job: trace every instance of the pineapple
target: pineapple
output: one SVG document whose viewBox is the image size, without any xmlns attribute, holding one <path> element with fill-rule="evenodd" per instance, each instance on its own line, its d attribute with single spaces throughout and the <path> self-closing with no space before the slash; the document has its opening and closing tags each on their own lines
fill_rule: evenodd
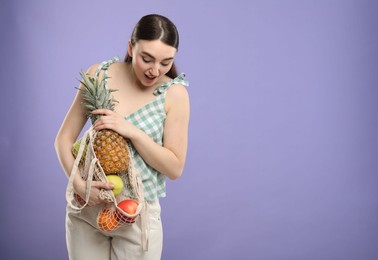
<svg viewBox="0 0 378 260">
<path fill-rule="evenodd" d="M 97 132 L 94 140 L 93 147 L 97 158 L 106 175 L 109 174 L 123 172 L 127 170 L 129 164 L 128 149 L 124 138 L 113 130 L 104 129 Z M 110 97 L 110 94 L 117 90 L 108 89 L 105 84 L 107 79 L 105 76 L 101 81 L 97 76 L 91 77 L 83 71 L 80 73 L 82 78 L 81 82 L 84 88 L 80 89 L 83 100 L 82 104 L 87 108 L 87 115 L 91 120 L 93 124 L 101 115 L 95 115 L 90 112 L 96 109 L 108 109 L 114 111 L 114 106 L 117 101 Z"/>
</svg>

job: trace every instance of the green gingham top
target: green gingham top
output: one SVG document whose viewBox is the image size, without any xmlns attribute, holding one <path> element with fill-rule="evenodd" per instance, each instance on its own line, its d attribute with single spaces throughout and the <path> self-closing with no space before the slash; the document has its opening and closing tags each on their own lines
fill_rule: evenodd
<svg viewBox="0 0 378 260">
<path fill-rule="evenodd" d="M 166 118 L 165 105 L 165 99 L 168 88 L 174 84 L 180 84 L 187 87 L 189 84 L 183 73 L 175 78 L 158 86 L 154 91 L 155 99 L 133 113 L 126 116 L 124 118 L 143 131 L 155 142 L 162 146 L 163 142 L 164 123 Z M 156 200 L 157 198 L 166 196 L 165 179 L 165 175 L 159 172 L 147 164 L 135 149 L 133 145 L 131 144 L 134 160 L 134 165 L 140 172 L 142 180 L 145 199 L 148 201 Z M 111 60 L 103 62 L 100 66 L 104 68 L 106 73 L 110 64 L 118 60 L 117 57 Z"/>
</svg>

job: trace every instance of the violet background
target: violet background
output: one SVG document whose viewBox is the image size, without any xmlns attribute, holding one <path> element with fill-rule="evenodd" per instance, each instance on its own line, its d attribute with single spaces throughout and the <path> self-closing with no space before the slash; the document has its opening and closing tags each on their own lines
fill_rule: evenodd
<svg viewBox="0 0 378 260">
<path fill-rule="evenodd" d="M 117 55 L 125 55 L 127 41 L 132 29 L 141 16 L 151 13 L 160 13 L 172 19 L 180 30 L 181 42 L 176 62 L 180 70 L 186 72 L 191 85 L 188 89 L 191 97 L 190 143 L 185 171 L 180 180 L 167 182 L 168 197 L 161 200 L 164 229 L 164 260 L 218 259 L 295 260 L 378 259 L 378 87 L 378 2 L 365 0 L 333 0 L 307 1 L 291 0 L 157 1 L 43 1 L 3 1 L 0 9 L 1 99 L 0 156 L 2 183 L 1 187 L 0 244 L 1 259 L 67 259 L 64 227 L 66 178 L 57 160 L 53 145 L 55 136 L 75 94 L 80 69 Z"/>
</svg>

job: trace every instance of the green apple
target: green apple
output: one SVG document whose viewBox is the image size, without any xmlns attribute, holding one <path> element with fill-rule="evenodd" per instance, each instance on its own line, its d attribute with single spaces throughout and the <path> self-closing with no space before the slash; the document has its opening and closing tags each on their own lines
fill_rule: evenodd
<svg viewBox="0 0 378 260">
<path fill-rule="evenodd" d="M 115 196 L 119 195 L 122 191 L 124 187 L 124 184 L 121 178 L 117 175 L 111 174 L 113 175 L 107 175 L 106 177 L 109 183 L 113 184 L 114 186 L 113 191 L 112 189 L 114 196 Z"/>
<path fill-rule="evenodd" d="M 82 141 L 82 139 L 80 139 L 78 140 L 74 143 L 72 148 L 72 152 L 75 158 L 76 158 Z M 82 158 L 82 159 L 86 157 L 87 147 L 88 149 L 88 144 L 86 144 L 83 151 Z"/>
</svg>

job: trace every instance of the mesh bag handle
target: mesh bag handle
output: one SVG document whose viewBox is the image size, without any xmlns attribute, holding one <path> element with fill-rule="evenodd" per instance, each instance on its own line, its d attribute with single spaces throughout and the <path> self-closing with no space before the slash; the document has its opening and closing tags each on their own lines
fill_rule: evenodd
<svg viewBox="0 0 378 260">
<path fill-rule="evenodd" d="M 91 169 L 88 173 L 90 178 L 87 178 L 86 183 L 86 197 L 84 198 L 84 202 L 81 206 L 76 204 L 77 203 L 72 203 L 75 201 L 73 183 L 75 176 L 78 173 L 79 169 L 79 165 L 81 161 L 83 156 L 87 138 L 89 134 L 89 130 L 84 133 L 82 138 L 81 139 L 80 146 L 74 162 L 73 168 L 72 168 L 70 177 L 69 178 L 67 187 L 66 192 L 66 198 L 67 202 L 72 209 L 77 211 L 81 211 L 88 204 L 91 186 L 92 186 L 92 182 L 94 171 L 93 173 L 93 168 L 96 161 L 95 158 L 90 162 L 90 169 Z"/>
</svg>

